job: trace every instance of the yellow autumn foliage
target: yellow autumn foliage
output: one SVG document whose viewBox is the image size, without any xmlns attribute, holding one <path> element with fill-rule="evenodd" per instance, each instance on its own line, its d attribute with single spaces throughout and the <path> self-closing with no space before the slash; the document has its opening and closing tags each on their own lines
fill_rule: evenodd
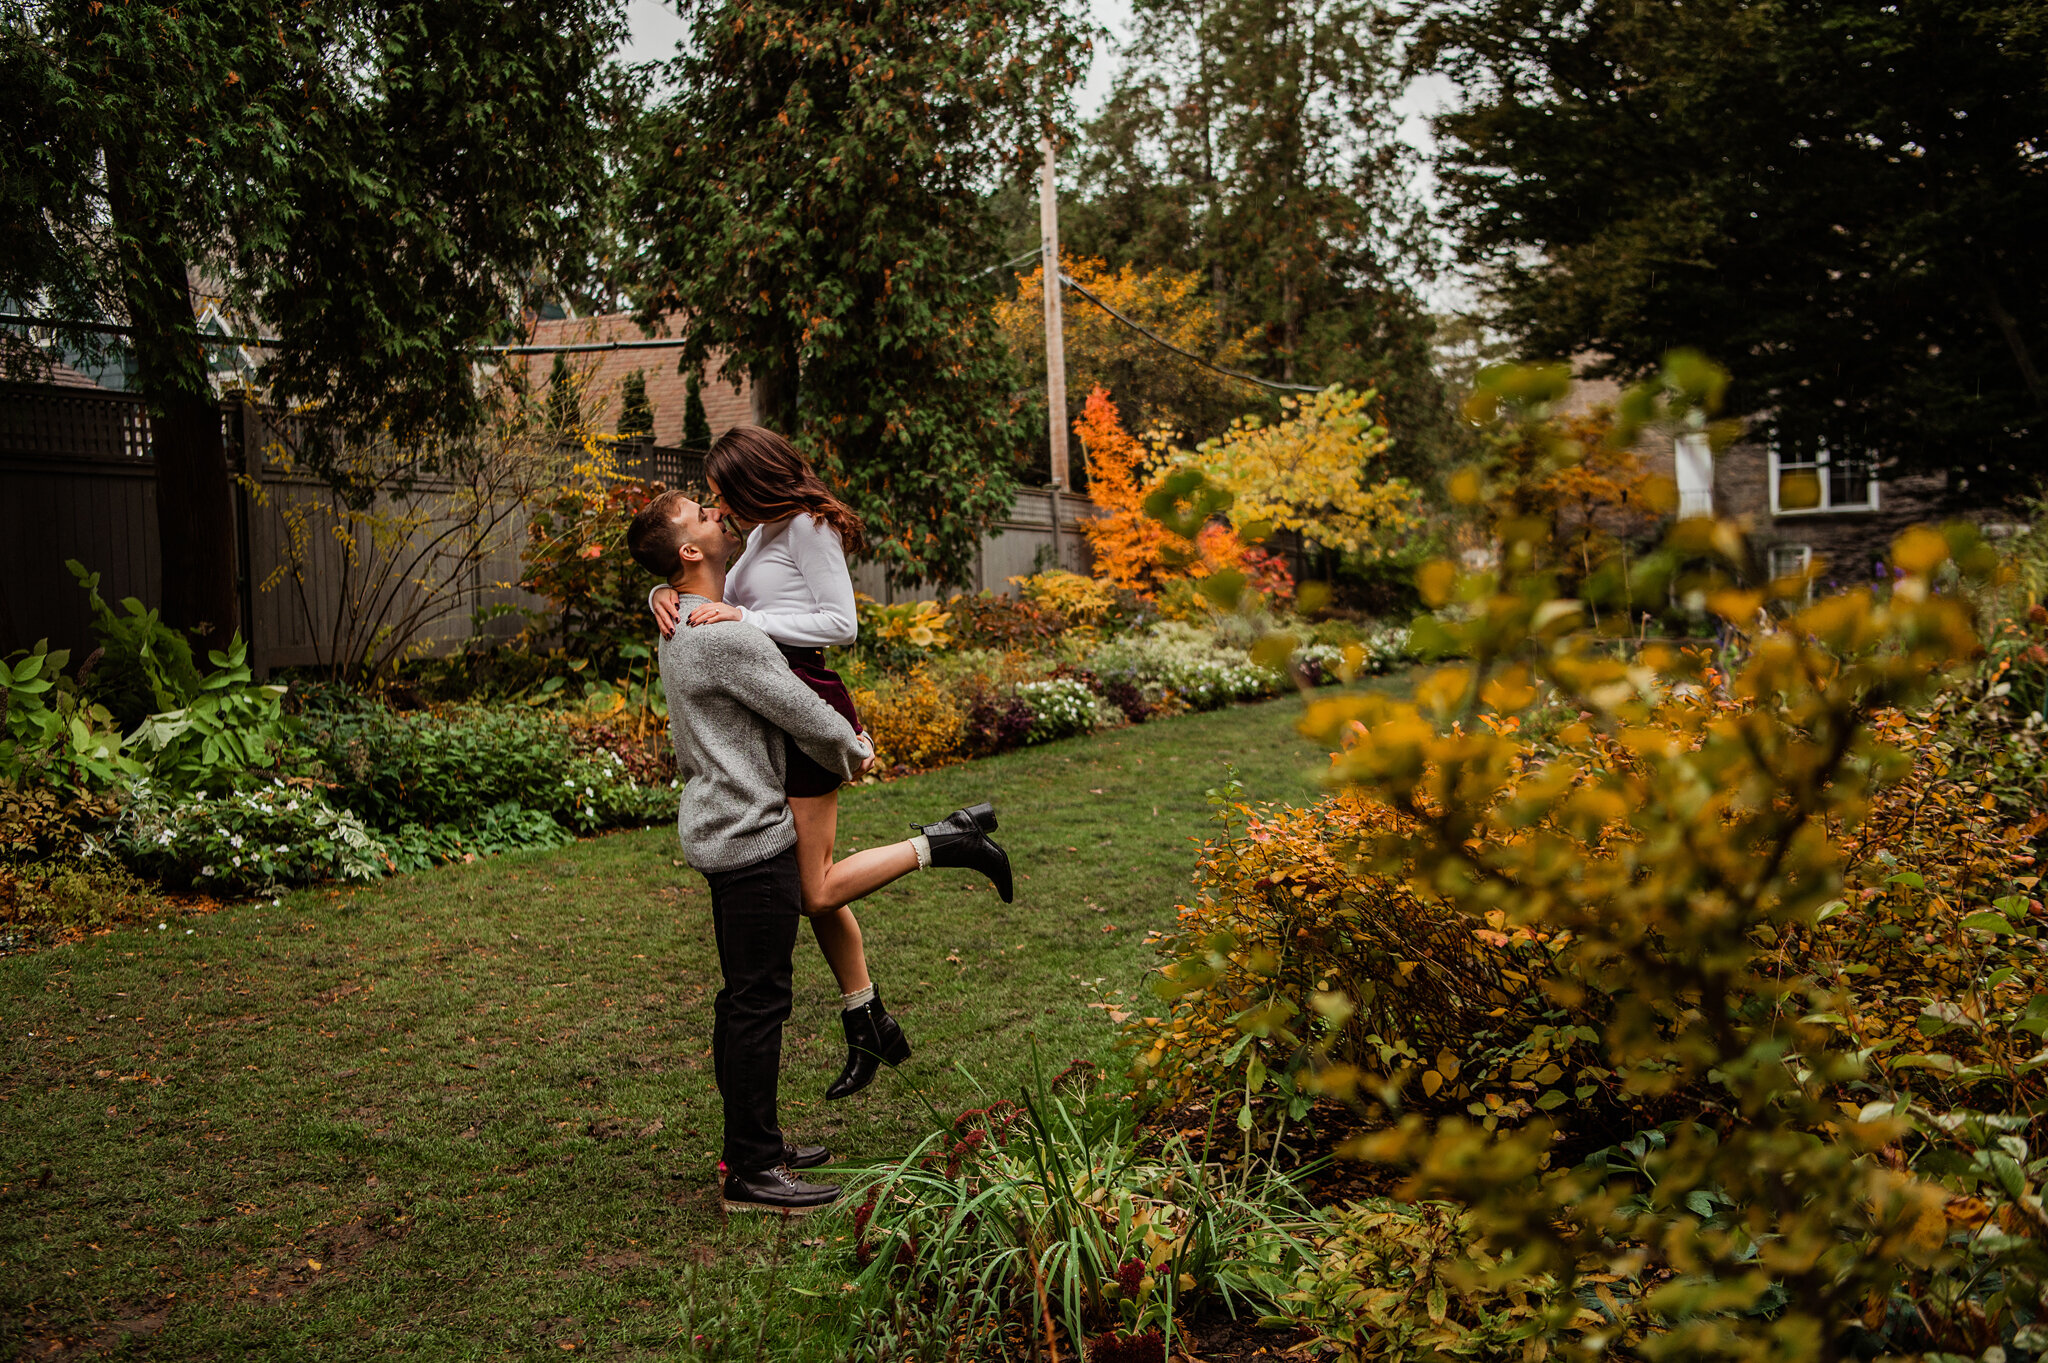
<svg viewBox="0 0 2048 1363">
<path fill-rule="evenodd" d="M 1257 541 L 1273 530 L 1293 530 L 1309 542 L 1350 553 L 1366 552 L 1383 538 L 1414 524 L 1415 493 L 1402 479 L 1374 477 L 1392 443 L 1388 432 L 1371 413 L 1377 394 L 1333 387 L 1304 401 L 1284 399 L 1285 419 L 1269 425 L 1256 416 L 1238 417 L 1224 435 L 1174 455 L 1177 464 L 1198 469 L 1234 499 L 1226 515 L 1241 535 Z"/>
</svg>

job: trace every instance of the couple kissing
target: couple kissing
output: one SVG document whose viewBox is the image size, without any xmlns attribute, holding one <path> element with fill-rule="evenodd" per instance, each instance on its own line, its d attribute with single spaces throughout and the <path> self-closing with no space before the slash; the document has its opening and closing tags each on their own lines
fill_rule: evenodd
<svg viewBox="0 0 2048 1363">
<path fill-rule="evenodd" d="M 1009 859 L 993 838 L 996 816 L 988 803 L 955 812 L 903 841 L 834 860 L 839 786 L 872 768 L 876 755 L 843 682 L 824 663 L 824 647 L 853 644 L 858 622 L 846 554 L 860 546 L 860 523 L 785 439 L 758 426 L 738 426 L 715 441 L 706 462 L 709 505 L 667 490 L 636 514 L 627 535 L 634 560 L 662 579 L 648 599 L 664 636 L 658 657 L 682 788 L 677 827 L 685 859 L 707 878 L 722 986 L 714 1002 L 713 1071 L 723 1107 L 723 1201 L 727 1210 L 798 1214 L 836 1201 L 840 1189 L 797 1176 L 832 1159 L 828 1150 L 789 1142 L 777 1117 L 782 1031 L 793 1005 L 793 953 L 801 919 L 807 918 L 840 990 L 848 1059 L 825 1097 L 840 1100 L 868 1086 L 881 1064 L 899 1065 L 911 1048 L 874 987 L 852 902 L 907 874 L 930 867 L 962 868 L 985 874 L 1007 904 L 1014 894 Z"/>
</svg>

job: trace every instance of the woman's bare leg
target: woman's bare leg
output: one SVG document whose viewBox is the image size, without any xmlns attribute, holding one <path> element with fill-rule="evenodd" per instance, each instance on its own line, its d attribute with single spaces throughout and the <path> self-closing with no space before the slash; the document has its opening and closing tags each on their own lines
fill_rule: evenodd
<svg viewBox="0 0 2048 1363">
<path fill-rule="evenodd" d="M 796 827 L 804 912 L 810 917 L 813 932 L 843 994 L 856 993 L 870 985 L 859 922 L 846 905 L 919 868 L 916 849 L 910 840 L 859 852 L 839 862 L 832 861 L 836 842 L 837 792 L 815 797 L 793 797 L 788 801 Z"/>
</svg>

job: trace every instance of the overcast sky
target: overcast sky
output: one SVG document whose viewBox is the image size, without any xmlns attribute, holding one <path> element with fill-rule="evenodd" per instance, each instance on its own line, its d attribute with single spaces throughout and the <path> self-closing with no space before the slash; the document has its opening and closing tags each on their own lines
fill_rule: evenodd
<svg viewBox="0 0 2048 1363">
<path fill-rule="evenodd" d="M 672 56 L 683 31 L 683 24 L 672 6 L 659 0 L 628 0 L 627 9 L 633 35 L 621 54 L 633 61 L 659 60 Z M 1427 132 L 1423 119 L 1442 104 L 1447 88 L 1441 81 L 1419 82 L 1403 98 L 1404 133 L 1419 146 L 1427 146 Z M 1091 118 L 1106 99 L 1116 65 L 1113 52 L 1098 52 L 1077 101 L 1082 116 Z M 1095 21 L 1110 31 L 1113 42 L 1124 37 L 1130 13 L 1129 0 L 1091 0 L 1090 8 Z"/>
</svg>

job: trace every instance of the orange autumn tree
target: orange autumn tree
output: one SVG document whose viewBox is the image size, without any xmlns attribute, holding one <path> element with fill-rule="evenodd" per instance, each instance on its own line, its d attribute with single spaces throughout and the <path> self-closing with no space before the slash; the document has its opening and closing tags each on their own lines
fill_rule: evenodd
<svg viewBox="0 0 2048 1363">
<path fill-rule="evenodd" d="M 1083 522 L 1083 529 L 1095 556 L 1095 576 L 1150 598 L 1177 576 L 1203 577 L 1221 569 L 1242 567 L 1245 548 L 1228 526 L 1205 525 L 1191 543 L 1144 510 L 1145 499 L 1159 489 L 1162 470 L 1157 450 L 1148 451 L 1146 443 L 1126 432 L 1108 392 L 1098 384 L 1090 393 L 1074 429 L 1082 443 L 1091 497 L 1102 513 Z"/>
</svg>

